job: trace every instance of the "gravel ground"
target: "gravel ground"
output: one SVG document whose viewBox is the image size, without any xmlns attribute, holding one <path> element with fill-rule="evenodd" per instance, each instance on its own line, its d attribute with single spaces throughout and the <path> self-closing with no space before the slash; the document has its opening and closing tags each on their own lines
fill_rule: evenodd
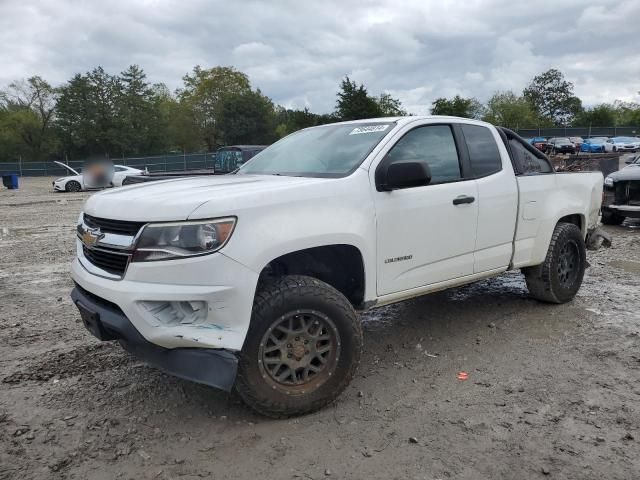
<svg viewBox="0 0 640 480">
<path fill-rule="evenodd" d="M 365 327 L 365 351 L 358 375 L 334 405 L 302 418 L 280 421 L 258 417 L 242 405 L 237 397 L 168 376 L 128 355 L 115 344 L 98 342 L 85 331 L 68 296 L 72 286 L 68 270 L 74 251 L 74 223 L 88 193 L 53 194 L 49 178 L 24 178 L 20 190 L 0 192 L 0 478 L 43 479 L 57 478 L 136 479 L 254 478 L 295 479 L 510 479 L 533 478 L 592 479 L 633 479 L 640 473 L 640 242 L 637 223 L 608 228 L 614 243 L 611 249 L 589 253 L 590 268 L 576 300 L 556 307 L 529 300 L 522 276 L 515 271 L 487 281 L 374 310 L 362 316 Z M 467 381 L 457 380 L 459 370 L 470 373 Z"/>
</svg>

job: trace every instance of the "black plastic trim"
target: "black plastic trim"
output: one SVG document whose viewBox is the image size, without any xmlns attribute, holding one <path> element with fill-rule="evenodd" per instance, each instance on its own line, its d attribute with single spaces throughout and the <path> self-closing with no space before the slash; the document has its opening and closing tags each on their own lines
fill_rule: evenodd
<svg viewBox="0 0 640 480">
<path fill-rule="evenodd" d="M 227 350 L 203 348 L 182 348 L 170 349 L 158 346 L 146 340 L 134 326 L 117 305 L 101 298 L 77 285 L 70 294 L 75 305 L 85 310 L 83 317 L 84 322 L 87 311 L 96 314 L 94 321 L 98 323 L 92 328 L 85 322 L 85 326 L 94 336 L 103 341 L 118 340 L 125 349 L 137 357 L 154 365 L 169 374 L 188 380 L 218 388 L 229 392 L 234 385 L 237 371 L 238 359 L 235 354 Z"/>
</svg>

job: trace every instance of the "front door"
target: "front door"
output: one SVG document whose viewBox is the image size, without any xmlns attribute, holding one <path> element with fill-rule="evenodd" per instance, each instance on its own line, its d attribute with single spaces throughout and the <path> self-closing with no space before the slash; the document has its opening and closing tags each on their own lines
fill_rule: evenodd
<svg viewBox="0 0 640 480">
<path fill-rule="evenodd" d="M 403 135 L 389 151 L 382 164 L 407 161 L 426 161 L 430 167 L 432 179 L 428 185 L 384 192 L 374 191 L 377 225 L 377 295 L 383 295 L 428 285 L 473 274 L 478 207 L 476 181 L 463 179 L 460 158 L 451 125 L 433 124 L 415 127 Z"/>
</svg>

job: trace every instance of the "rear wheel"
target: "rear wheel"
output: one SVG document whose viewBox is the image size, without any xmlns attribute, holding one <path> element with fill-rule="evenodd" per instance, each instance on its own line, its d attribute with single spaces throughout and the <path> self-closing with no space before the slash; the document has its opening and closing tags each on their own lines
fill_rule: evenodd
<svg viewBox="0 0 640 480">
<path fill-rule="evenodd" d="M 528 288 L 531 296 L 538 300 L 551 303 L 564 303 L 573 299 L 581 286 L 586 266 L 586 250 L 581 231 L 576 225 L 568 223 L 559 223 L 554 230 L 545 260 L 542 264 L 534 267 L 529 267 L 523 270 Z"/>
<path fill-rule="evenodd" d="M 65 186 L 65 190 L 68 192 L 78 192 L 81 190 L 81 186 L 79 182 L 73 180 L 68 182 L 67 182 Z"/>
<path fill-rule="evenodd" d="M 611 212 L 605 211 L 602 214 L 602 216 L 601 220 L 603 224 L 608 225 L 618 225 L 622 224 L 625 218 L 624 216 Z"/>
<path fill-rule="evenodd" d="M 263 415 L 280 418 L 308 413 L 319 409 L 331 402 L 343 391 L 352 379 L 360 360 L 362 341 L 362 331 L 360 322 L 352 306 L 342 294 L 327 284 L 311 277 L 294 275 L 283 277 L 261 288 L 256 295 L 253 308 L 251 323 L 240 357 L 236 389 L 244 401 L 252 408 Z"/>
</svg>

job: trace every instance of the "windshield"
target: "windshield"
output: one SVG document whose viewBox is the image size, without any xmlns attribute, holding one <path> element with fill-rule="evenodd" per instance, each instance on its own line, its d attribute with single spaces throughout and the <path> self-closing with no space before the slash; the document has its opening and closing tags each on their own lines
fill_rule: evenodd
<svg viewBox="0 0 640 480">
<path fill-rule="evenodd" d="M 343 177 L 354 171 L 387 133 L 392 129 L 393 123 L 359 123 L 357 124 L 337 124 L 311 128 L 299 131 L 284 138 L 261 152 L 244 165 L 237 174 L 265 174 L 289 176 L 322 177 Z"/>
<path fill-rule="evenodd" d="M 630 137 L 618 137 L 613 139 L 616 142 L 630 143 L 635 141 L 636 140 Z"/>
</svg>

